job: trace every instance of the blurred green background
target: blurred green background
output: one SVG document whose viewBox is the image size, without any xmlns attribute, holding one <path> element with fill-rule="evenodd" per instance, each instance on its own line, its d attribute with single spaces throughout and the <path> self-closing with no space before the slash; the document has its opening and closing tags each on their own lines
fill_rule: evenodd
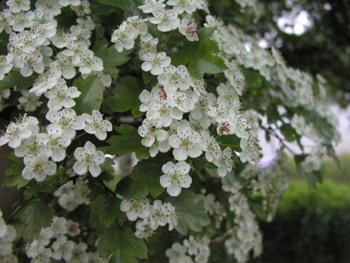
<svg viewBox="0 0 350 263">
<path fill-rule="evenodd" d="M 290 161 L 290 175 L 291 179 L 289 189 L 282 198 L 273 221 L 269 223 L 261 222 L 260 223 L 264 238 L 263 242 L 264 250 L 263 255 L 259 258 L 252 260 L 251 263 L 269 263 L 273 262 L 294 263 L 346 263 L 350 262 L 350 167 L 350 154 L 341 154 L 339 157 L 342 169 L 341 171 L 334 162 L 330 160 L 324 163 L 322 169 L 322 173 L 324 180 L 322 184 L 318 184 L 317 189 L 312 189 L 307 185 L 306 181 L 300 178 L 292 161 Z"/>
</svg>

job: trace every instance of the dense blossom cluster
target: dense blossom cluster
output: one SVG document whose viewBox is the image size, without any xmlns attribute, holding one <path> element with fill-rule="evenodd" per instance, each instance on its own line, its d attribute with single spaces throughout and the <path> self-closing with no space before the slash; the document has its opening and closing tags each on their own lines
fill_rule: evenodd
<svg viewBox="0 0 350 263">
<path fill-rule="evenodd" d="M 22 177 L 20 183 L 28 186 L 27 200 L 36 194 L 49 208 L 48 214 L 55 212 L 50 226 L 41 227 L 36 235 L 26 239 L 25 255 L 33 262 L 108 262 L 114 253 L 119 253 L 123 246 L 116 244 L 107 249 L 102 246 L 115 232 L 109 229 L 118 229 L 122 236 L 136 239 L 128 242 L 140 248 L 141 239 L 157 238 L 158 228 L 166 226 L 168 231 L 175 231 L 188 236 L 171 235 L 172 247 L 162 250 L 171 262 L 210 262 L 211 247 L 220 242 L 225 245 L 226 252 L 240 262 L 247 262 L 251 254 L 260 255 L 262 250 L 262 238 L 254 208 L 250 204 L 251 199 L 260 206 L 265 220 L 272 220 L 279 199 L 289 184 L 285 175 L 287 158 L 283 150 L 289 147 L 283 141 L 297 142 L 301 150 L 300 169 L 305 173 L 317 173 L 321 166 L 321 161 L 328 157 L 332 141 L 338 139 L 336 134 L 319 131 L 315 119 L 324 121 L 331 130 L 337 125 L 336 119 L 323 102 L 326 94 L 321 77 L 314 81 L 311 75 L 287 66 L 277 50 L 259 47 L 255 38 L 250 37 L 233 25 L 228 26 L 210 14 L 207 0 L 145 0 L 137 8 L 134 1 L 120 9 L 126 17 L 114 30 L 105 30 L 106 25 L 91 13 L 90 3 L 102 14 L 109 14 L 119 8 L 119 3 L 109 10 L 103 9 L 104 1 L 98 4 L 84 0 L 37 1 L 33 4 L 28 0 L 8 0 L 6 9 L 0 12 L 0 32 L 8 36 L 8 54 L 0 56 L 0 80 L 14 85 L 0 90 L 1 107 L 11 103 L 22 113 L 18 119 L 9 123 L 0 138 L 0 146 L 7 145 L 12 148 Z M 151 160 L 156 160 L 159 170 L 149 178 L 142 176 L 147 182 L 137 181 L 134 173 L 113 171 L 106 154 L 114 151 L 121 156 L 127 154 L 129 147 L 148 151 Z M 119 134 L 107 140 L 115 125 L 123 122 L 118 112 L 126 112 L 112 105 L 114 99 L 136 93 L 124 92 L 117 73 L 128 75 L 128 70 L 144 81 L 141 87 L 127 86 L 130 91 L 139 88 L 138 105 L 133 98 L 122 98 L 126 103 L 132 99 L 131 118 L 137 129 L 120 126 L 115 129 Z M 21 235 L 0 217 L 0 261 L 17 262 L 12 252 L 12 242 Z M 266 165 L 259 164 L 262 156 L 259 141 L 260 133 L 278 138 L 281 143 L 281 149 L 274 160 Z M 241 0 L 236 3 L 244 9 L 259 15 L 258 0 Z M 197 63 L 180 58 L 187 50 L 179 56 L 176 52 L 193 47 L 199 53 Z M 137 140 L 122 143 L 122 149 L 115 149 L 114 142 L 120 142 L 121 138 L 141 138 Z M 75 25 L 60 26 L 66 13 L 73 18 Z M 304 149 L 301 141 L 306 138 L 313 141 L 312 150 Z M 103 91 L 109 86 L 113 95 L 104 102 Z M 128 53 L 133 59 L 126 68 L 121 67 L 129 60 Z M 192 196 L 193 200 L 184 202 L 183 196 Z M 135 234 L 128 236 L 126 228 L 131 228 Z M 46 193 L 53 197 L 52 203 L 46 200 Z M 69 220 L 80 216 L 80 223 Z M 111 32 L 109 40 L 102 39 Z M 131 137 L 133 129 L 138 137 Z M 100 213 L 111 218 L 101 218 Z M 32 81 L 28 86 L 24 80 Z M 289 137 L 284 133 L 291 130 Z M 20 83 L 13 80 L 17 76 Z"/>
<path fill-rule="evenodd" d="M 152 236 L 155 232 L 159 226 L 164 226 L 168 223 L 168 230 L 171 231 L 177 225 L 178 221 L 178 216 L 173 205 L 169 203 L 163 203 L 159 200 L 154 201 L 152 206 L 147 199 L 124 199 L 121 204 L 121 211 L 126 212 L 127 218 L 131 221 L 136 221 L 138 218 L 142 220 L 137 221 L 136 226 L 136 231 L 135 235 L 140 238 L 144 238 L 146 239 Z"/>
<path fill-rule="evenodd" d="M 7 225 L 3 217 L 1 216 L 3 215 L 1 209 L 0 212 L 0 261 L 2 262 L 6 262 L 17 263 L 18 261 L 17 257 L 13 254 L 13 244 L 12 244 L 16 237 L 16 230 L 13 226 L 9 225 Z"/>
<path fill-rule="evenodd" d="M 33 260 L 30 262 L 49 262 L 53 260 L 59 261 L 62 260 L 65 262 L 77 263 L 85 262 L 83 263 L 96 262 L 103 263 L 108 261 L 99 256 L 97 253 L 89 252 L 87 250 L 88 246 L 85 242 L 74 243 L 74 237 L 80 234 L 81 231 L 78 223 L 74 222 L 63 217 L 54 217 L 50 226 L 42 229 L 41 230 L 38 238 L 34 240 L 26 246 L 26 255 Z"/>
<path fill-rule="evenodd" d="M 208 262 L 210 254 L 210 249 L 209 247 L 210 241 L 209 237 L 205 236 L 198 238 L 193 236 L 189 236 L 189 238 L 184 240 L 182 245 L 177 242 L 172 244 L 171 248 L 166 250 L 166 255 L 169 259 L 169 263 L 182 262 L 189 263 L 193 263 Z"/>
</svg>

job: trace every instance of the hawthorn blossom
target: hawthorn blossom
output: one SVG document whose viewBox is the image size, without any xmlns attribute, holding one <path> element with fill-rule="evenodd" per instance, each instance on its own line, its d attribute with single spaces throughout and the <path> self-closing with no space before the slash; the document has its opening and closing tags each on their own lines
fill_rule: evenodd
<svg viewBox="0 0 350 263">
<path fill-rule="evenodd" d="M 72 257 L 72 252 L 75 245 L 76 244 L 72 241 L 67 239 L 68 238 L 64 235 L 61 235 L 57 237 L 56 242 L 55 240 L 51 246 L 51 247 L 53 251 L 52 256 L 53 259 L 59 261 L 62 259 L 69 262 Z"/>
<path fill-rule="evenodd" d="M 165 68 L 169 66 L 171 62 L 171 61 L 170 57 L 166 56 L 166 52 L 161 52 L 157 53 L 148 53 L 143 56 L 144 61 L 141 66 L 142 70 L 147 72 L 150 71 L 152 75 L 159 75 L 163 73 Z"/>
<path fill-rule="evenodd" d="M 196 11 L 197 7 L 196 2 L 198 2 L 199 1 L 189 0 L 168 0 L 167 3 L 168 5 L 173 6 L 175 12 L 179 13 L 177 14 L 181 14 L 184 12 L 191 14 Z"/>
<path fill-rule="evenodd" d="M 137 31 L 125 22 L 123 22 L 119 27 L 119 28 L 115 30 L 112 34 L 111 41 L 113 43 L 115 43 L 115 47 L 118 52 L 122 52 L 124 48 L 125 49 L 129 50 L 133 48 L 135 44 L 136 34 L 137 36 Z"/>
<path fill-rule="evenodd" d="M 69 146 L 71 142 L 71 138 L 66 135 L 61 128 L 53 126 L 48 126 L 47 128 L 47 132 L 45 133 L 39 133 L 36 137 L 39 145 L 43 145 L 48 151 L 46 154 L 51 157 L 54 162 L 59 162 L 63 160 L 66 156 L 66 151 L 65 149 Z"/>
<path fill-rule="evenodd" d="M 175 164 L 172 162 L 168 162 L 162 166 L 162 172 L 164 173 L 160 178 L 160 182 L 161 186 L 167 189 L 167 193 L 171 196 L 177 196 L 181 193 L 181 189 L 184 188 L 189 188 L 192 182 L 192 179 L 188 174 L 190 170 L 190 165 L 183 161 L 182 161 Z"/>
<path fill-rule="evenodd" d="M 163 2 L 166 0 L 144 0 L 144 1 L 143 5 L 139 6 L 138 8 L 142 10 L 145 13 L 152 13 L 159 9 L 164 9 L 165 5 L 166 6 Z"/>
<path fill-rule="evenodd" d="M 3 134 L 0 138 L 0 146 L 4 145 L 4 144 L 8 143 L 8 146 L 12 148 L 16 148 L 20 146 L 21 145 L 23 140 L 27 139 L 37 134 L 39 130 L 38 121 L 35 117 L 28 116 L 24 115 L 24 116 L 17 121 L 18 122 L 13 122 L 8 125 L 5 132 Z"/>
<path fill-rule="evenodd" d="M 253 161 L 257 161 L 259 157 L 258 141 L 256 137 L 254 136 L 250 136 L 249 138 L 245 137 L 242 138 L 240 144 L 242 151 L 240 155 L 240 159 L 242 162 Z"/>
<path fill-rule="evenodd" d="M 189 20 L 185 18 L 183 18 L 179 27 L 179 32 L 186 37 L 188 41 L 198 41 L 199 39 L 197 34 L 198 28 L 195 22 Z"/>
<path fill-rule="evenodd" d="M 25 111 L 26 112 L 32 112 L 36 110 L 42 103 L 43 102 L 39 101 L 39 96 L 37 96 L 33 93 L 32 93 L 27 90 L 21 90 L 21 92 L 20 92 L 22 96 L 18 98 L 18 100 L 19 104 L 17 105 L 18 109 L 21 109 Z"/>
<path fill-rule="evenodd" d="M 52 62 L 49 66 L 49 67 L 53 72 L 57 72 L 57 75 L 64 78 L 65 79 L 71 79 L 76 75 L 76 71 L 73 65 L 72 58 L 72 57 L 64 55 L 62 52 L 59 52 L 56 56 L 56 60 Z"/>
<path fill-rule="evenodd" d="M 76 134 L 76 130 L 80 130 L 84 128 L 85 124 L 84 120 L 82 116 L 76 116 L 76 112 L 72 109 L 64 109 L 59 111 L 55 110 L 49 110 L 47 114 L 46 115 L 46 119 L 53 123 L 49 125 L 56 127 L 57 125 L 57 129 L 62 129 L 63 131 L 68 137 L 73 138 Z"/>
<path fill-rule="evenodd" d="M 214 159 L 214 163 L 218 168 L 217 170 L 220 177 L 224 177 L 229 172 L 231 172 L 233 164 L 232 155 L 232 150 L 230 147 L 226 147 L 218 159 Z"/>
<path fill-rule="evenodd" d="M 179 263 L 177 262 L 186 263 L 193 263 L 193 261 L 190 257 L 186 255 L 186 247 L 182 246 L 180 243 L 176 242 L 177 243 L 173 243 L 171 248 L 167 249 L 165 254 L 169 259 L 169 263 Z"/>
<path fill-rule="evenodd" d="M 155 120 L 150 119 L 146 118 L 139 127 L 138 130 L 139 135 L 144 138 L 140 142 L 147 147 L 151 147 L 154 143 L 155 141 L 160 142 L 164 141 L 165 140 L 169 137 L 168 132 L 162 129 L 161 123 Z"/>
<path fill-rule="evenodd" d="M 143 218 L 141 219 L 147 218 L 150 214 L 150 207 L 149 200 L 147 199 L 136 199 L 130 198 L 132 199 L 125 199 L 121 202 L 120 209 L 121 211 L 126 213 L 127 218 L 131 221 L 135 221 L 138 218 Z"/>
<path fill-rule="evenodd" d="M 13 55 L 11 54 L 6 55 L 8 56 L 0 55 L 0 80 L 2 80 L 7 73 L 12 69 L 13 65 L 12 60 L 13 62 Z"/>
<path fill-rule="evenodd" d="M 148 33 L 148 34 L 141 35 L 140 40 L 140 45 L 139 56 L 141 60 L 144 60 L 144 55 L 148 53 L 157 53 L 157 49 L 156 47 L 159 41 L 158 38 L 154 38 L 151 34 Z"/>
<path fill-rule="evenodd" d="M 84 113 L 82 115 L 83 119 L 84 117 L 85 125 L 84 129 L 87 133 L 92 134 L 93 134 L 101 141 L 106 139 L 107 137 L 107 132 L 113 131 L 112 130 L 112 124 L 110 121 L 106 120 L 103 119 L 103 116 L 100 111 L 94 110 L 93 110 L 91 115 Z"/>
<path fill-rule="evenodd" d="M 25 156 L 23 162 L 24 160 L 25 167 L 22 171 L 22 177 L 28 180 L 35 178 L 34 179 L 39 182 L 45 180 L 46 176 L 50 176 L 55 174 L 57 168 L 56 164 L 48 160 L 48 156 L 44 154 L 33 156 L 35 155 L 27 155 Z"/>
<path fill-rule="evenodd" d="M 66 108 L 70 108 L 74 107 L 77 103 L 72 99 L 77 98 L 81 95 L 81 93 L 76 87 L 72 86 L 73 87 L 68 87 L 64 79 L 60 79 L 56 85 L 50 90 L 44 93 L 45 97 L 49 98 L 47 105 L 50 110 L 59 110 L 63 107 Z"/>
<path fill-rule="evenodd" d="M 205 152 L 205 156 L 208 162 L 212 162 L 216 159 L 219 159 L 221 155 L 221 149 L 219 144 L 213 136 L 210 136 L 209 132 L 208 131 L 204 131 L 201 135 L 202 135 L 202 140 L 200 144 L 201 149 Z"/>
<path fill-rule="evenodd" d="M 188 157 L 195 158 L 199 157 L 202 153 L 202 150 L 200 146 L 201 139 L 201 135 L 193 130 L 188 122 L 180 123 L 177 129 L 177 134 L 174 134 L 169 137 L 169 145 L 174 148 L 173 153 L 175 159 L 179 161 L 185 161 Z"/>
<path fill-rule="evenodd" d="M 75 157 L 77 161 L 73 164 L 73 169 L 78 175 L 82 175 L 89 171 L 93 177 L 97 177 L 101 172 L 101 168 L 100 165 L 104 163 L 105 159 L 104 153 L 101 151 L 96 150 L 96 146 L 89 141 L 83 146 L 85 147 L 79 147 L 75 149 L 74 153 L 74 157 Z"/>
<path fill-rule="evenodd" d="M 150 17 L 149 20 L 152 24 L 156 24 L 157 25 L 157 29 L 162 32 L 166 32 L 177 29 L 178 28 L 180 24 L 180 20 L 178 17 L 178 15 L 174 10 L 170 9 L 157 9 L 153 11 L 153 13 L 154 17 Z"/>
<path fill-rule="evenodd" d="M 13 13 L 18 13 L 22 11 L 28 11 L 30 8 L 30 0 L 9 0 L 5 2 L 7 3 L 6 4 L 9 8 L 12 14 Z"/>
<path fill-rule="evenodd" d="M 190 80 L 191 80 L 186 66 L 182 65 L 181 65 L 177 67 L 170 65 L 169 67 L 165 68 L 163 73 L 159 75 L 157 79 L 158 79 L 159 83 L 164 86 L 164 88 L 168 95 L 170 95 L 174 93 L 177 89 L 184 90 L 190 89 L 189 88 L 191 83 Z"/>
</svg>

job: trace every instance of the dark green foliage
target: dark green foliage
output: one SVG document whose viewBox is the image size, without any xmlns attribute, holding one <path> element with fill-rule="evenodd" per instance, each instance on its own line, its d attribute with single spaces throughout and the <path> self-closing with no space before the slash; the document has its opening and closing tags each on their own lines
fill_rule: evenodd
<svg viewBox="0 0 350 263">
<path fill-rule="evenodd" d="M 264 252 L 261 258 L 251 261 L 253 263 L 277 262 L 292 263 L 308 263 L 312 262 L 325 263 L 350 263 L 350 195 L 348 187 L 327 181 L 323 184 L 318 186 L 316 190 L 310 189 L 305 182 L 296 182 L 292 183 L 289 189 L 282 199 L 275 218 L 272 223 L 261 223 L 264 239 Z"/>
</svg>

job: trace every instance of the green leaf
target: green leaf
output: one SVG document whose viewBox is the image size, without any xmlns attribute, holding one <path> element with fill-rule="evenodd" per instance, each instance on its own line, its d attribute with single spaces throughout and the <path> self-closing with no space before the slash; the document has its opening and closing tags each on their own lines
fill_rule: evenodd
<svg viewBox="0 0 350 263">
<path fill-rule="evenodd" d="M 117 127 L 117 131 L 122 135 L 113 136 L 109 139 L 107 141 L 110 145 L 107 150 L 107 154 L 114 154 L 122 156 L 131 153 L 135 153 L 138 159 L 143 159 L 149 156 L 149 151 L 146 147 L 141 144 L 141 137 L 138 133 L 137 129 L 130 125 L 122 125 Z"/>
<path fill-rule="evenodd" d="M 50 226 L 52 220 L 53 214 L 51 210 L 48 205 L 41 201 L 32 201 L 19 211 L 15 218 L 20 220 L 22 227 L 19 225 L 21 236 L 27 241 L 33 240 L 40 232 L 41 228 Z"/>
<path fill-rule="evenodd" d="M 121 78 L 117 84 L 115 90 L 113 91 L 114 95 L 106 99 L 105 104 L 106 106 L 110 107 L 113 111 L 118 112 L 125 112 L 131 110 L 135 112 L 139 110 L 140 102 L 138 98 L 143 89 L 142 85 L 138 79 L 130 76 L 126 76 Z"/>
<path fill-rule="evenodd" d="M 292 142 L 294 141 L 295 131 L 293 127 L 289 124 L 285 124 L 287 123 L 283 124 L 280 128 L 280 130 L 284 136 L 287 141 Z"/>
<path fill-rule="evenodd" d="M 80 97 L 76 99 L 76 106 L 74 107 L 78 115 L 79 114 L 86 113 L 90 114 L 94 110 L 100 110 L 103 99 L 103 95 L 105 88 L 101 84 L 97 76 L 90 76 L 85 79 L 79 78 L 74 81 L 73 86 L 76 86 L 81 93 Z"/>
<path fill-rule="evenodd" d="M 132 171 L 130 175 L 133 181 L 127 189 L 122 189 L 121 194 L 127 196 L 135 198 L 142 198 L 146 197 L 150 193 L 155 199 L 164 192 L 164 188 L 159 184 L 159 179 L 162 174 L 161 168 L 163 163 L 158 160 L 151 159 L 149 160 L 143 160 L 136 164 Z"/>
<path fill-rule="evenodd" d="M 147 248 L 145 244 L 142 240 L 137 238 L 130 230 L 125 228 L 121 228 L 116 224 L 109 228 L 101 237 L 98 241 L 97 247 L 100 254 L 105 257 L 108 258 L 113 255 L 113 262 L 126 263 L 138 263 L 137 258 L 143 259 L 147 259 Z"/>
<path fill-rule="evenodd" d="M 29 199 L 35 196 L 40 193 L 45 193 L 50 194 L 54 192 L 60 186 L 67 182 L 68 180 L 69 179 L 64 176 L 62 176 L 64 171 L 65 170 L 61 169 L 57 171 L 56 175 L 53 176 L 55 177 L 50 177 L 45 180 L 46 181 L 40 182 L 35 182 L 32 186 L 28 187 L 27 186 L 24 192 L 23 191 L 24 198 L 28 200 Z"/>
<path fill-rule="evenodd" d="M 32 76 L 28 77 L 23 77 L 19 72 L 15 71 L 10 71 L 0 82 L 0 90 L 10 89 L 11 88 L 16 87 L 16 90 L 22 90 L 27 89 L 33 85 L 36 78 L 36 76 L 34 73 Z"/>
<path fill-rule="evenodd" d="M 189 230 L 193 231 L 198 232 L 202 231 L 203 227 L 207 226 L 210 222 L 210 219 L 204 208 L 201 204 L 195 202 L 196 196 L 192 191 L 186 190 L 182 190 L 181 194 L 175 198 L 169 198 L 170 202 L 175 206 L 180 216 L 178 224 L 175 229 L 181 234 L 186 235 Z"/>
<path fill-rule="evenodd" d="M 234 134 L 232 135 L 226 135 L 218 136 L 216 139 L 219 143 L 221 146 L 228 147 L 232 148 L 233 151 L 237 151 L 239 152 L 241 151 L 240 144 L 241 139 L 235 135 Z"/>
<path fill-rule="evenodd" d="M 105 195 L 106 194 L 102 194 L 98 196 L 92 201 L 92 202 L 90 206 L 91 210 L 91 216 L 93 217 L 97 217 L 100 226 L 106 228 L 106 227 L 110 227 L 113 223 L 115 223 L 118 216 L 120 216 L 119 217 L 123 215 L 120 211 L 120 202 L 118 199 Z"/>
<path fill-rule="evenodd" d="M 19 189 L 26 185 L 31 181 L 27 180 L 22 177 L 22 171 L 24 168 L 24 164 L 22 163 L 22 159 L 20 158 L 15 157 L 14 154 L 11 154 L 7 157 L 14 162 L 5 172 L 4 185 L 4 186 L 8 187 L 12 187 L 16 186 L 18 190 Z"/>
<path fill-rule="evenodd" d="M 138 5 L 139 7 L 142 3 L 142 1 L 138 0 L 99 0 L 98 2 L 102 4 L 116 7 L 123 10 L 125 13 L 125 17 L 139 15 Z"/>
<path fill-rule="evenodd" d="M 189 72 L 193 77 L 197 78 L 201 78 L 205 73 L 212 74 L 217 74 L 223 72 L 227 67 L 224 62 L 223 59 L 216 55 L 219 51 L 218 47 L 215 41 L 209 39 L 213 32 L 213 28 L 202 28 L 199 32 L 199 41 L 195 42 L 188 42 L 182 47 L 180 51 L 176 51 L 176 53 L 170 54 L 172 61 L 175 65 L 188 65 Z"/>
</svg>

